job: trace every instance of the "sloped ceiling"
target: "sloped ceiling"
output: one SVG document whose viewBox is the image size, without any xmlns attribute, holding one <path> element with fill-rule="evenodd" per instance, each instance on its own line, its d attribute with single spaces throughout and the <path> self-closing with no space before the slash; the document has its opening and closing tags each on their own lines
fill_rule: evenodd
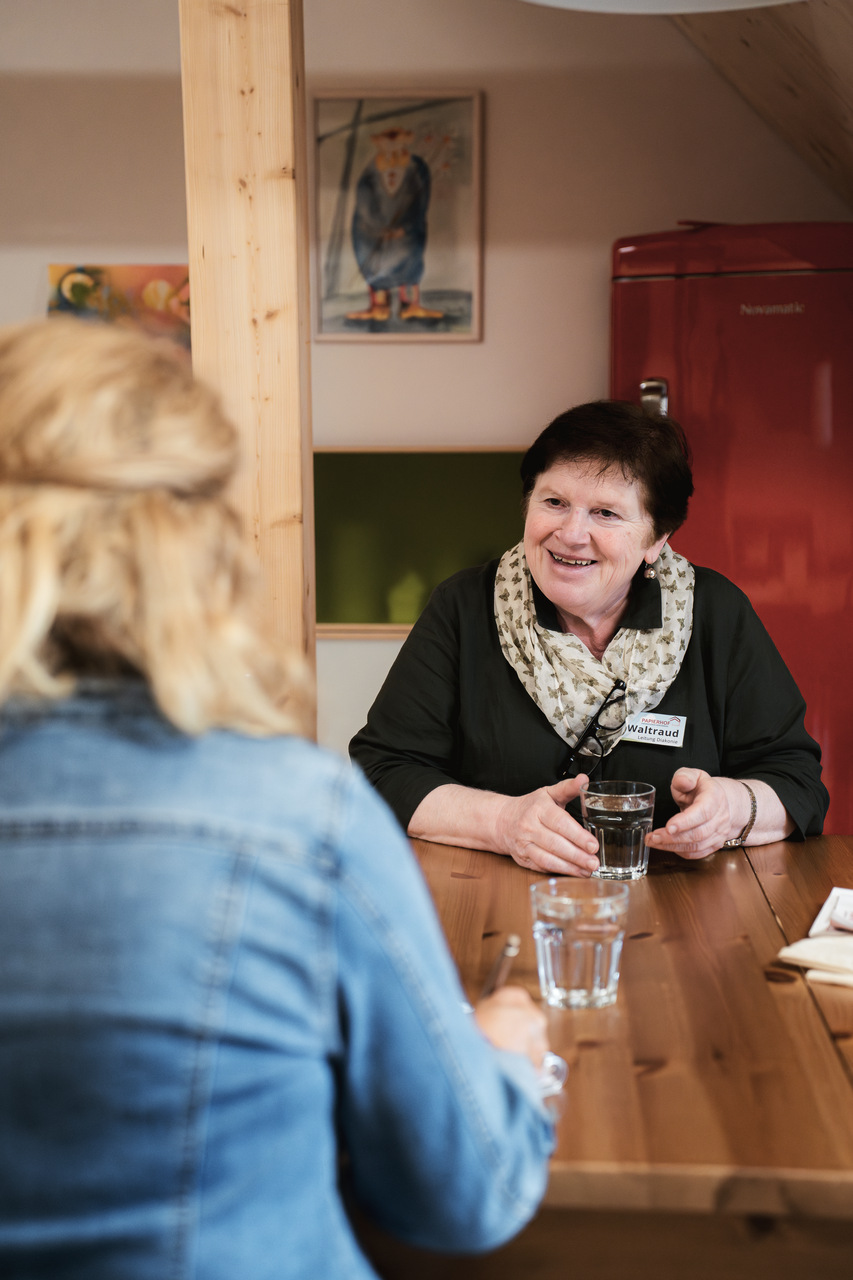
<svg viewBox="0 0 853 1280">
<path fill-rule="evenodd" d="M 853 0 L 809 0 L 805 2 L 755 9 L 674 17 L 670 19 L 754 108 L 853 209 Z"/>
</svg>

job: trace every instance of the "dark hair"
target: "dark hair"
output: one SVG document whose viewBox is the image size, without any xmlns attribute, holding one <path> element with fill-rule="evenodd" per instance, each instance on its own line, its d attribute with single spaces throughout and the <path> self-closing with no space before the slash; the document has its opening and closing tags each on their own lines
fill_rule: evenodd
<svg viewBox="0 0 853 1280">
<path fill-rule="evenodd" d="M 523 485 L 523 504 L 525 509 L 538 476 L 553 466 L 570 461 L 589 461 L 602 472 L 619 469 L 628 480 L 639 481 L 645 492 L 645 504 L 657 538 L 675 531 L 685 521 L 690 496 L 693 492 L 690 450 L 683 428 L 671 417 L 649 414 L 632 402 L 603 400 L 577 406 L 559 415 L 538 437 L 524 456 L 520 468 Z"/>
</svg>

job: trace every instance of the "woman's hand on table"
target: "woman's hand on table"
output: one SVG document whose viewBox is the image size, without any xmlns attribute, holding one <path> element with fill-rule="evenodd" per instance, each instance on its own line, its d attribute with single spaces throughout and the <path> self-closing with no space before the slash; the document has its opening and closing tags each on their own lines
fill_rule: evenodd
<svg viewBox="0 0 853 1280">
<path fill-rule="evenodd" d="M 710 776 L 706 771 L 694 768 L 680 768 L 673 776 L 670 793 L 681 811 L 662 827 L 654 830 L 646 840 L 650 847 L 672 852 L 685 859 L 700 859 L 720 849 L 727 840 L 734 837 L 746 823 L 746 816 L 740 822 L 736 805 L 742 805 L 745 796 L 747 816 L 749 811 L 749 801 L 745 789 L 737 780 Z"/>
<path fill-rule="evenodd" d="M 588 781 L 584 774 L 521 796 L 511 796 L 450 784 L 439 786 L 425 796 L 411 817 L 406 830 L 411 837 L 446 844 L 456 844 L 508 855 L 524 868 L 555 875 L 589 877 L 598 867 L 598 841 L 564 808 Z"/>
<path fill-rule="evenodd" d="M 496 1048 L 526 1055 L 537 1071 L 541 1069 L 545 1053 L 549 1050 L 546 1016 L 534 1002 L 526 990 L 516 986 L 507 986 L 499 989 L 491 995 L 478 1001 L 474 1009 L 474 1017 L 481 1031 Z"/>
<path fill-rule="evenodd" d="M 646 838 L 651 848 L 669 851 L 688 859 L 702 858 L 722 848 L 726 840 L 736 838 L 747 824 L 751 808 L 749 793 L 741 780 L 727 777 L 714 777 L 699 768 L 681 768 L 672 776 L 671 793 L 681 812 Z M 756 817 L 748 841 L 751 846 L 784 839 L 794 830 L 795 824 L 774 790 L 762 780 L 749 779 L 748 784 L 756 796 L 757 808 Z"/>
<path fill-rule="evenodd" d="M 589 877 L 599 866 L 597 839 L 566 811 L 565 805 L 577 796 L 588 780 L 585 774 L 517 797 L 505 797 L 496 821 L 496 831 L 498 850 L 509 855 L 522 867 L 558 875 Z"/>
</svg>

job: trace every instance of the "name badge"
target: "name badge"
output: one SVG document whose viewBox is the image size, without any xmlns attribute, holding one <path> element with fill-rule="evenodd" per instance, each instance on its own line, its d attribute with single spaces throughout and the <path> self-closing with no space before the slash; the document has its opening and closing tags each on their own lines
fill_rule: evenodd
<svg viewBox="0 0 853 1280">
<path fill-rule="evenodd" d="M 659 714 L 653 711 L 648 711 L 631 715 L 627 720 L 623 740 L 678 747 L 682 746 L 687 716 Z"/>
</svg>

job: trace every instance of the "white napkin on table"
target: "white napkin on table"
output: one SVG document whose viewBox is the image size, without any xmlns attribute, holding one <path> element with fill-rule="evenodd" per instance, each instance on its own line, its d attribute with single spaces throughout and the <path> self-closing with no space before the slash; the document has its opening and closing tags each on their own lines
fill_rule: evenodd
<svg viewBox="0 0 853 1280">
<path fill-rule="evenodd" d="M 808 980 L 853 987 L 853 890 L 834 887 L 811 927 L 807 938 L 782 948 L 777 958 L 786 963 L 804 968 Z"/>
</svg>

